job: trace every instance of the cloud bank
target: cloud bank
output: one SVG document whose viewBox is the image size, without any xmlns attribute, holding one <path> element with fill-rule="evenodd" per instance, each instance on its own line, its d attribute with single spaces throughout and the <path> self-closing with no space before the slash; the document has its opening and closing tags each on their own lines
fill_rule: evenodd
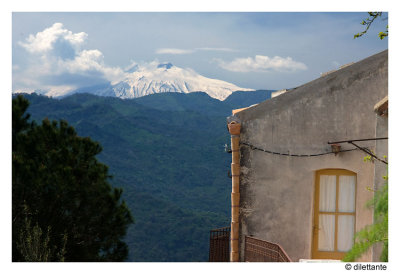
<svg viewBox="0 0 400 274">
<path fill-rule="evenodd" d="M 75 34 L 68 30 L 64 28 L 62 23 L 55 23 L 51 27 L 39 32 L 35 35 L 30 34 L 25 43 L 23 41 L 18 43 L 28 51 L 32 53 L 44 53 L 53 50 L 55 45 L 57 41 L 65 42 L 65 45 L 69 45 L 75 48 L 82 44 L 87 38 L 87 34 L 83 32 L 77 33 Z"/>
<path fill-rule="evenodd" d="M 104 56 L 98 49 L 82 49 L 88 36 L 85 32 L 74 33 L 64 27 L 62 23 L 55 23 L 50 27 L 33 35 L 32 34 L 23 42 L 17 43 L 29 53 L 29 62 L 25 69 L 18 67 L 13 68 L 14 75 L 12 84 L 21 90 L 38 89 L 51 90 L 55 92 L 49 95 L 57 95 L 57 90 L 69 90 L 88 85 L 109 82 L 116 82 L 122 79 L 124 74 L 123 70 L 117 67 L 109 67 L 104 64 Z"/>
<path fill-rule="evenodd" d="M 257 55 L 253 59 L 252 57 L 242 58 L 237 58 L 230 62 L 226 62 L 220 59 L 213 59 L 220 67 L 226 70 L 236 72 L 265 72 L 278 71 L 282 72 L 287 71 L 291 71 L 306 70 L 307 66 L 303 63 L 295 61 L 290 57 L 283 58 L 279 56 L 271 57 L 261 55 Z"/>
</svg>

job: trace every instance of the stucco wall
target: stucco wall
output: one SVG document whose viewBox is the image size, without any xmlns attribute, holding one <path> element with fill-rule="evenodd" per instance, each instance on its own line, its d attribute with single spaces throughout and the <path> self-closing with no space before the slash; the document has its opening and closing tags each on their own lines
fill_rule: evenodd
<svg viewBox="0 0 400 274">
<path fill-rule="evenodd" d="M 379 161 L 374 161 L 375 172 L 375 176 L 374 189 L 376 190 L 380 188 L 385 182 L 383 178 L 388 172 L 387 165 Z M 388 116 L 377 116 L 376 121 L 376 137 L 388 137 Z M 376 150 L 375 152 L 378 157 L 382 159 L 386 156 L 388 158 L 385 160 L 389 161 L 388 154 L 388 140 L 382 141 L 376 141 Z M 380 261 L 380 256 L 382 249 L 382 245 L 375 245 L 372 250 L 373 254 L 373 261 Z"/>
<path fill-rule="evenodd" d="M 376 131 L 376 115 L 373 109 L 375 104 L 387 94 L 387 50 L 355 64 L 315 80 L 297 88 L 290 92 L 271 99 L 236 114 L 242 121 L 241 141 L 270 151 L 297 154 L 311 154 L 331 151 L 327 142 L 353 139 L 374 138 Z M 373 194 L 366 187 L 374 188 L 374 165 L 363 162 L 364 153 L 360 151 L 344 152 L 336 156 L 332 154 L 316 157 L 290 157 L 270 154 L 256 150 L 252 150 L 247 146 L 241 144 L 241 165 L 240 188 L 241 195 L 240 210 L 240 257 L 244 261 L 244 236 L 249 235 L 280 244 L 294 261 L 311 257 L 311 250 L 314 192 L 315 171 L 328 168 L 340 168 L 350 170 L 357 173 L 356 216 L 356 231 L 372 222 L 372 212 L 364 207 Z M 375 142 L 362 142 L 363 145 L 375 150 Z M 342 144 L 342 149 L 355 148 L 348 144 Z M 362 260 L 372 260 L 371 253 Z"/>
</svg>

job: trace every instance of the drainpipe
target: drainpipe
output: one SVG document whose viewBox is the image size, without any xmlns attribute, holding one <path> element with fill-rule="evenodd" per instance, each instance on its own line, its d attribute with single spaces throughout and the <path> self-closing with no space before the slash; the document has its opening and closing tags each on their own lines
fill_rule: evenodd
<svg viewBox="0 0 400 274">
<path fill-rule="evenodd" d="M 230 262 L 239 262 L 239 215 L 240 193 L 239 189 L 240 169 L 240 158 L 239 145 L 241 124 L 235 121 L 231 121 L 233 122 L 228 123 L 228 128 L 231 135 L 232 164 L 231 165 L 232 182 L 231 205 L 231 213 L 232 217 L 231 222 L 231 245 Z"/>
</svg>

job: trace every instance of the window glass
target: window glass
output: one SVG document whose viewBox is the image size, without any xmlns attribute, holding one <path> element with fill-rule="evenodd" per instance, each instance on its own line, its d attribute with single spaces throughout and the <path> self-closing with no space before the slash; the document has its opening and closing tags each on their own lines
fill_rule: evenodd
<svg viewBox="0 0 400 274">
<path fill-rule="evenodd" d="M 336 208 L 336 176 L 334 175 L 321 175 L 320 178 L 320 190 L 319 211 L 322 212 L 335 212 Z"/>
<path fill-rule="evenodd" d="M 354 216 L 350 215 L 339 215 L 338 218 L 338 238 L 337 247 L 338 251 L 342 252 L 346 252 L 350 250 L 353 244 L 354 230 Z"/>
<path fill-rule="evenodd" d="M 335 216 L 330 214 L 320 214 L 319 217 L 319 224 L 318 245 L 318 250 L 321 251 L 334 251 L 335 229 Z"/>
<path fill-rule="evenodd" d="M 355 210 L 355 176 L 346 176 L 342 175 L 340 176 L 339 177 L 339 204 L 338 206 L 339 212 L 354 212 Z"/>
</svg>

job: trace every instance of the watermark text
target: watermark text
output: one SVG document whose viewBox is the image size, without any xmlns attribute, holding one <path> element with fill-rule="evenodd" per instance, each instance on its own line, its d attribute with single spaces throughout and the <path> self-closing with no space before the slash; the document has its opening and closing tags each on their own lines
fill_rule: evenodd
<svg viewBox="0 0 400 274">
<path fill-rule="evenodd" d="M 345 269 L 348 270 L 387 270 L 387 265 L 385 264 L 376 264 L 364 263 L 360 263 L 352 264 L 348 263 L 346 264 L 345 265 Z"/>
</svg>

